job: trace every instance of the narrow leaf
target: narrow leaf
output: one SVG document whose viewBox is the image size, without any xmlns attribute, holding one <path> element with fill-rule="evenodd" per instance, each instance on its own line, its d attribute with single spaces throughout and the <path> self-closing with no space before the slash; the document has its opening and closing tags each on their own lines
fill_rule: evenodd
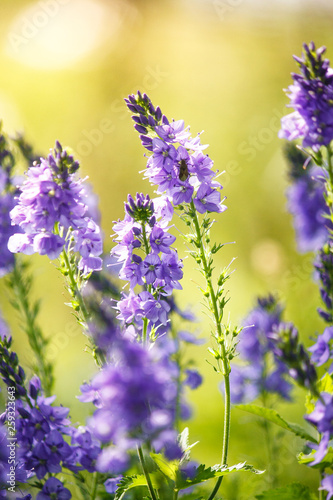
<svg viewBox="0 0 333 500">
<path fill-rule="evenodd" d="M 240 405 L 235 405 L 234 407 L 248 412 L 257 416 L 262 417 L 269 421 L 274 423 L 279 426 L 308 441 L 315 443 L 318 441 L 312 436 L 303 428 L 299 425 L 295 423 L 287 422 L 284 418 L 279 415 L 277 411 L 252 404 L 242 404 Z"/>
</svg>

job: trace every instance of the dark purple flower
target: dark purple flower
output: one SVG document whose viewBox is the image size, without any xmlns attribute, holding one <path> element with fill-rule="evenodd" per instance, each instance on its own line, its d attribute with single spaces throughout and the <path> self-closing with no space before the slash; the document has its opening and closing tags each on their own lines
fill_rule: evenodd
<svg viewBox="0 0 333 500">
<path fill-rule="evenodd" d="M 41 492 L 37 494 L 36 500 L 69 500 L 72 496 L 69 490 L 63 486 L 63 483 L 55 477 L 50 477 L 44 484 Z"/>
</svg>

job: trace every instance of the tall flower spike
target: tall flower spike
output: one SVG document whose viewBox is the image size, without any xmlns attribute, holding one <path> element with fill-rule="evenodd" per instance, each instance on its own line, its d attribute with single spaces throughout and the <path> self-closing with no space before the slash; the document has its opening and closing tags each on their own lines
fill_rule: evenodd
<svg viewBox="0 0 333 500">
<path fill-rule="evenodd" d="M 197 211 L 202 214 L 209 212 L 222 212 L 227 208 L 222 204 L 219 190 L 222 186 L 214 178 L 214 173 L 212 169 L 213 163 L 209 156 L 202 153 L 206 146 L 201 145 L 199 135 L 192 140 L 188 128 L 184 128 L 184 120 L 170 122 L 159 110 L 154 108 L 148 96 L 139 92 L 137 95 L 131 95 L 125 100 L 130 111 L 135 112 L 133 118 L 136 123 L 135 127 L 139 132 L 143 144 L 151 153 L 148 159 L 145 175 L 153 185 L 157 186 L 157 193 L 165 193 L 175 206 L 193 202 Z"/>
<path fill-rule="evenodd" d="M 282 320 L 282 308 L 274 297 L 270 295 L 267 297 L 259 298 L 257 306 L 250 312 L 243 322 L 244 327 L 239 337 L 238 349 L 239 353 L 239 359 L 243 364 L 234 366 L 231 372 L 230 380 L 231 382 L 231 394 L 233 402 L 238 403 L 248 401 L 252 401 L 265 392 L 278 394 L 285 399 L 290 399 L 291 386 L 285 379 L 287 368 L 275 355 L 273 359 L 270 359 L 273 345 L 270 335 L 274 328 L 278 327 Z"/>
<path fill-rule="evenodd" d="M 318 393 L 316 386 L 318 376 L 314 365 L 310 359 L 309 355 L 304 347 L 299 341 L 299 337 L 297 329 L 290 323 L 281 323 L 277 329 L 269 335 L 274 345 L 274 354 L 288 368 L 289 374 L 300 386 L 310 389 L 313 394 L 317 395 Z"/>
<path fill-rule="evenodd" d="M 55 147 L 46 159 L 41 158 L 40 164 L 35 164 L 27 171 L 27 177 L 22 186 L 17 206 L 11 212 L 12 224 L 17 224 L 25 233 L 15 233 L 9 240 L 8 246 L 11 252 L 15 253 L 19 252 L 30 254 L 37 252 L 42 255 L 46 254 L 51 259 L 57 258 L 64 249 L 68 249 L 70 239 L 74 240 L 74 250 L 80 254 L 81 258 L 78 265 L 85 276 L 92 271 L 101 269 L 102 261 L 99 256 L 102 252 L 102 236 L 99 228 L 92 218 L 87 216 L 88 207 L 85 202 L 87 195 L 80 179 L 76 179 L 75 174 L 79 168 L 79 164 L 57 141 Z"/>
<path fill-rule="evenodd" d="M 314 151 L 318 151 L 321 146 L 328 146 L 333 138 L 333 72 L 328 59 L 323 59 L 326 48 L 321 46 L 317 51 L 312 41 L 309 45 L 304 44 L 304 52 L 302 58 L 294 57 L 300 68 L 301 74 L 292 74 L 294 82 L 287 90 L 290 101 L 290 107 L 295 108 L 294 112 L 282 118 L 282 127 L 278 137 L 292 140 L 300 138 L 304 147 L 311 147 Z"/>
</svg>

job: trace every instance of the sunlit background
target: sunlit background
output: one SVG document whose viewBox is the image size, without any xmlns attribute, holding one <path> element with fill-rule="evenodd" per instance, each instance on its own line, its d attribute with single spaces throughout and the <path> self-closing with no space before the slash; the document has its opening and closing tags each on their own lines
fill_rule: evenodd
<svg viewBox="0 0 333 500">
<path fill-rule="evenodd" d="M 99 197 L 106 252 L 111 248 L 112 221 L 123 216 L 123 203 L 129 193 L 153 191 L 139 172 L 146 166 L 143 151 L 122 99 L 138 89 L 146 92 L 169 118 L 184 119 L 194 135 L 204 129 L 203 142 L 210 144 L 209 152 L 218 170 L 227 172 L 221 177 L 228 210 L 218 218 L 213 235 L 220 242 L 230 242 L 220 254 L 218 268 L 237 258 L 232 265 L 235 270 L 229 283 L 230 297 L 226 315 L 234 323 L 239 322 L 253 305 L 257 295 L 278 291 L 286 305 L 285 317 L 297 325 L 305 342 L 318 331 L 322 333 L 323 325 L 316 312 L 319 301 L 318 289 L 311 279 L 312 255 L 298 256 L 290 216 L 286 210 L 285 191 L 287 184 L 286 167 L 282 152 L 283 145 L 277 137 L 280 117 L 285 113 L 287 100 L 282 90 L 291 83 L 290 72 L 295 70 L 292 54 L 300 55 L 302 43 L 314 40 L 317 45 L 327 45 L 329 58 L 333 59 L 332 1 L 178 0 L 39 0 L 0 0 L 0 116 L 7 132 L 22 131 L 40 154 L 47 152 L 57 139 L 74 150 Z M 35 296 L 42 299 L 41 326 L 51 339 L 49 357 L 55 361 L 57 380 L 55 390 L 58 402 L 72 407 L 73 420 L 82 422 L 90 409 L 74 400 L 84 379 L 88 380 L 96 369 L 89 354 L 84 352 L 85 342 L 68 307 L 63 304 L 68 300 L 60 275 L 47 258 L 34 256 Z M 191 441 L 200 441 L 193 453 L 195 458 L 212 466 L 220 461 L 223 398 L 218 390 L 219 379 L 206 362 L 208 342 L 203 348 L 188 352 L 197 359 L 205 378 L 204 387 L 191 394 L 195 411 L 190 426 Z M 230 464 L 245 460 L 263 469 L 266 456 L 262 429 L 255 419 L 235 410 L 232 416 Z M 315 472 L 296 464 L 295 454 L 301 450 L 301 442 L 288 435 L 277 461 L 279 485 L 302 479 L 312 486 L 318 483 Z M 224 482 L 225 500 L 249 499 L 269 485 L 263 476 L 257 478 L 244 474 L 240 477 L 230 477 Z M 23 364 L 29 365 L 31 356 L 3 287 L 0 291 L 3 311 L 13 330 L 15 345 Z M 187 258 L 185 265 L 184 291 L 178 301 L 184 306 L 191 304 L 197 313 L 201 299 L 196 287 L 201 277 Z M 278 408 L 292 420 L 302 422 L 305 394 L 295 391 L 295 402 Z M 209 338 L 209 323 L 202 314 L 202 323 L 194 328 Z M 180 238 L 181 256 L 187 256 Z"/>
</svg>

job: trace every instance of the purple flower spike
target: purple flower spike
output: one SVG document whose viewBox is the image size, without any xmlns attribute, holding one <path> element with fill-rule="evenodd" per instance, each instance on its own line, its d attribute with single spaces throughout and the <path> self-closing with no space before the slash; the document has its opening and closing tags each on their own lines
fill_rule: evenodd
<svg viewBox="0 0 333 500">
<path fill-rule="evenodd" d="M 302 58 L 295 58 L 301 70 L 301 74 L 293 74 L 294 83 L 288 87 L 290 101 L 290 105 L 295 111 L 282 119 L 282 128 L 279 134 L 279 138 L 284 138 L 288 140 L 303 139 L 303 147 L 311 147 L 315 152 L 319 150 L 321 146 L 328 146 L 333 138 L 333 72 L 329 65 L 329 60 L 321 58 L 326 49 L 322 47 L 316 50 L 314 44 L 312 43 L 308 45 L 304 45 L 304 53 Z"/>
</svg>

